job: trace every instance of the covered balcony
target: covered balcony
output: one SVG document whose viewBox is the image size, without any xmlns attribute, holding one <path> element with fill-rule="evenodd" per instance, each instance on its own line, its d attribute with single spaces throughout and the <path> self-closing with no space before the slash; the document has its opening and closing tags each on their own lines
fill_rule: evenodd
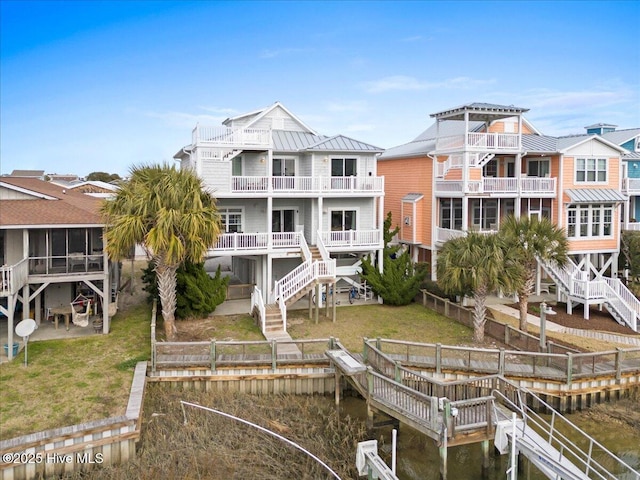
<svg viewBox="0 0 640 480">
<path fill-rule="evenodd" d="M 508 152 L 515 152 L 521 150 L 521 140 L 519 134 L 507 133 L 484 133 L 468 132 L 464 134 L 445 136 L 436 139 L 436 149 L 438 152 L 457 151 Z"/>
<path fill-rule="evenodd" d="M 340 194 L 380 194 L 384 193 L 384 177 L 361 176 L 329 177 L 278 176 L 233 176 L 231 180 L 231 192 L 241 194 L 254 193 L 277 194 L 329 194 L 333 193 Z"/>
<path fill-rule="evenodd" d="M 556 197 L 557 178 L 537 177 L 483 177 L 478 181 L 466 181 L 467 189 L 463 180 L 437 180 L 435 188 L 436 195 L 447 196 L 454 194 L 493 194 L 497 195 L 504 194 L 520 195 L 525 196 Z"/>
</svg>

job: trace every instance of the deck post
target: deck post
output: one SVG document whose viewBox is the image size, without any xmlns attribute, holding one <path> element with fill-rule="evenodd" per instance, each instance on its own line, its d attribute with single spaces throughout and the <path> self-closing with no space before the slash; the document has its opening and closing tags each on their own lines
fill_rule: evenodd
<svg viewBox="0 0 640 480">
<path fill-rule="evenodd" d="M 363 361 L 366 363 L 368 359 L 367 358 L 367 345 L 368 339 L 367 337 L 363 337 Z"/>
<path fill-rule="evenodd" d="M 616 348 L 617 352 L 616 353 L 615 360 L 616 374 L 615 379 L 616 377 L 616 384 L 620 384 L 621 379 L 621 375 L 622 363 L 624 355 L 624 351 L 620 348 Z"/>
<path fill-rule="evenodd" d="M 337 283 L 334 283 L 333 286 L 334 295 L 331 297 L 333 297 L 332 314 L 332 320 L 335 324 L 336 319 L 336 315 L 337 309 L 336 310 L 337 300 L 336 302 L 337 294 Z"/>
<path fill-rule="evenodd" d="M 308 317 L 310 321 L 313 317 L 313 304 L 312 300 L 313 294 L 313 287 L 312 287 L 308 294 Z"/>
<path fill-rule="evenodd" d="M 505 350 L 504 348 L 500 348 L 499 353 L 499 357 L 498 374 L 500 375 L 504 375 L 505 365 Z"/>
<path fill-rule="evenodd" d="M 439 448 L 440 460 L 440 480 L 447 480 L 447 455 L 448 451 L 447 440 L 447 430 L 444 426 L 442 434 L 442 441 Z"/>
<path fill-rule="evenodd" d="M 437 342 L 436 346 L 435 357 L 436 369 L 436 373 L 439 374 L 441 373 L 441 350 L 442 344 Z"/>
<path fill-rule="evenodd" d="M 211 371 L 214 372 L 216 371 L 216 341 L 214 338 L 211 342 L 210 349 L 210 353 Z"/>
<path fill-rule="evenodd" d="M 319 316 L 319 311 L 321 299 L 321 292 L 320 285 L 318 282 L 315 287 L 316 291 L 316 295 L 315 316 L 315 322 L 316 326 L 318 324 Z"/>
<path fill-rule="evenodd" d="M 571 386 L 572 381 L 572 377 L 573 363 L 572 353 L 568 352 L 570 353 L 567 353 L 567 386 Z"/>
<path fill-rule="evenodd" d="M 276 372 L 277 366 L 277 347 L 276 340 L 272 340 L 271 343 L 271 355 L 272 371 Z"/>
<path fill-rule="evenodd" d="M 336 367 L 335 372 L 335 403 L 336 407 L 339 407 L 340 401 L 340 394 L 341 396 L 340 387 L 340 373 L 338 369 Z"/>
<path fill-rule="evenodd" d="M 482 468 L 483 478 L 487 478 L 487 471 L 490 467 L 489 444 L 489 440 L 484 440 L 481 442 L 482 456 Z"/>
</svg>

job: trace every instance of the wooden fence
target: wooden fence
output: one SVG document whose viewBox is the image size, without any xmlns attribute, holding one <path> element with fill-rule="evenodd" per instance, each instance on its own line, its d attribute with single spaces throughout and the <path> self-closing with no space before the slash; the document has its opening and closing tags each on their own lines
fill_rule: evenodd
<svg viewBox="0 0 640 480">
<path fill-rule="evenodd" d="M 140 436 L 143 398 L 146 381 L 147 362 L 139 362 L 135 368 L 128 405 L 125 415 L 40 432 L 18 437 L 0 442 L 0 453 L 2 457 L 0 464 L 0 480 L 25 480 L 55 476 L 73 472 L 87 471 L 98 466 L 119 464 L 135 457 L 136 444 Z"/>
<path fill-rule="evenodd" d="M 540 339 L 536 336 L 522 331 L 509 325 L 498 322 L 488 317 L 485 324 L 485 334 L 501 342 L 510 347 L 525 351 L 534 352 L 540 351 Z M 473 310 L 462 306 L 452 302 L 448 299 L 439 297 L 425 290 L 421 290 L 422 296 L 421 301 L 423 306 L 431 309 L 443 315 L 453 319 L 466 326 L 473 329 Z M 547 341 L 547 346 L 546 353 L 556 353 L 560 354 L 573 353 L 579 353 L 578 350 L 549 341 Z"/>
</svg>

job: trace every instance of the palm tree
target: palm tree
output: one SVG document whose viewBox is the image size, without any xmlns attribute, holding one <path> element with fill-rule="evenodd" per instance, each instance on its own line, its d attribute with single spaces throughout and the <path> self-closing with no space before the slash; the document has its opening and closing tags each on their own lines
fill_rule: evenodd
<svg viewBox="0 0 640 480">
<path fill-rule="evenodd" d="M 534 292 L 537 272 L 538 258 L 544 262 L 562 266 L 567 262 L 568 242 L 563 230 L 551 222 L 548 218 L 526 217 L 515 218 L 514 216 L 509 216 L 501 224 L 499 233 L 503 238 L 505 242 L 515 249 L 515 253 L 524 269 L 523 277 L 516 287 L 516 292 L 518 296 L 520 330 L 527 332 L 527 321 L 528 299 Z"/>
<path fill-rule="evenodd" d="M 141 244 L 150 257 L 156 273 L 166 336 L 168 340 L 174 339 L 177 332 L 175 324 L 176 294 L 176 270 L 183 261 L 188 260 L 197 263 L 202 261 L 206 252 L 215 242 L 220 231 L 220 223 L 215 200 L 203 187 L 202 181 L 190 170 L 178 170 L 173 166 L 156 164 L 131 167 L 129 180 L 122 182 L 115 198 L 104 203 L 101 210 L 106 224 L 105 231 L 106 249 L 110 257 L 115 260 L 125 258 L 136 244 Z"/>
<path fill-rule="evenodd" d="M 506 248 L 497 234 L 482 234 L 475 232 L 469 232 L 466 236 L 447 241 L 439 252 L 437 259 L 437 273 L 438 283 L 443 290 L 450 294 L 472 294 L 474 301 L 474 341 L 479 343 L 484 341 L 484 328 L 486 321 L 486 298 L 492 291 L 499 290 L 510 292 L 522 274 L 521 266 L 513 260 L 510 250 Z"/>
</svg>

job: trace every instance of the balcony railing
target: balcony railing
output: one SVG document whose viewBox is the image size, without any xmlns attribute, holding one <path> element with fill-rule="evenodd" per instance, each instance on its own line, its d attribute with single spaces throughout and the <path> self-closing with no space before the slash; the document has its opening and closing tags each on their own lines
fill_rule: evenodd
<svg viewBox="0 0 640 480">
<path fill-rule="evenodd" d="M 499 178 L 489 177 L 484 177 L 479 181 L 468 181 L 466 192 L 464 188 L 464 182 L 460 180 L 440 180 L 436 181 L 436 193 L 440 194 L 461 193 L 485 193 L 504 194 L 547 195 L 556 193 L 556 178 L 528 177 L 514 178 L 516 177 L 503 177 Z"/>
<path fill-rule="evenodd" d="M 623 178 L 623 192 L 627 194 L 636 195 L 640 195 L 640 178 Z"/>
<path fill-rule="evenodd" d="M 347 230 L 345 231 L 320 231 L 321 240 L 328 249 L 341 247 L 346 248 L 382 248 L 382 232 L 379 230 Z"/>
<path fill-rule="evenodd" d="M 213 249 L 216 253 L 255 250 L 265 250 L 283 248 L 300 248 L 303 234 L 299 232 L 275 232 L 270 234 L 266 233 L 229 233 L 220 235 Z M 319 232 L 322 241 L 327 248 L 382 248 L 382 235 L 380 230 L 349 230 L 347 231 Z"/>
<path fill-rule="evenodd" d="M 482 133 L 468 132 L 466 135 L 466 150 L 497 151 L 511 151 L 520 149 L 520 136 L 517 134 L 493 133 Z M 461 150 L 465 148 L 465 134 L 459 135 L 441 137 L 436 140 L 436 150 Z"/>
<path fill-rule="evenodd" d="M 7 265 L 0 267 L 0 296 L 5 296 L 17 293 L 19 289 L 23 287 L 26 284 L 28 275 L 28 262 L 26 258 L 15 264 L 7 267 Z"/>
<path fill-rule="evenodd" d="M 292 176 L 283 177 L 251 176 L 234 176 L 232 180 L 231 189 L 232 193 L 253 193 L 257 192 L 268 193 L 366 193 L 384 193 L 384 177 L 360 177 L 356 176 L 340 177 L 314 177 Z"/>
<path fill-rule="evenodd" d="M 197 125 L 192 132 L 192 141 L 193 145 L 210 145 L 234 147 L 260 147 L 269 148 L 272 143 L 271 129 L 246 129 L 240 128 L 234 129 L 226 127 L 213 127 Z"/>
<path fill-rule="evenodd" d="M 445 242 L 452 239 L 461 237 L 466 235 L 466 232 L 461 230 L 457 230 L 439 227 L 436 227 L 436 240 L 439 242 Z"/>
</svg>

